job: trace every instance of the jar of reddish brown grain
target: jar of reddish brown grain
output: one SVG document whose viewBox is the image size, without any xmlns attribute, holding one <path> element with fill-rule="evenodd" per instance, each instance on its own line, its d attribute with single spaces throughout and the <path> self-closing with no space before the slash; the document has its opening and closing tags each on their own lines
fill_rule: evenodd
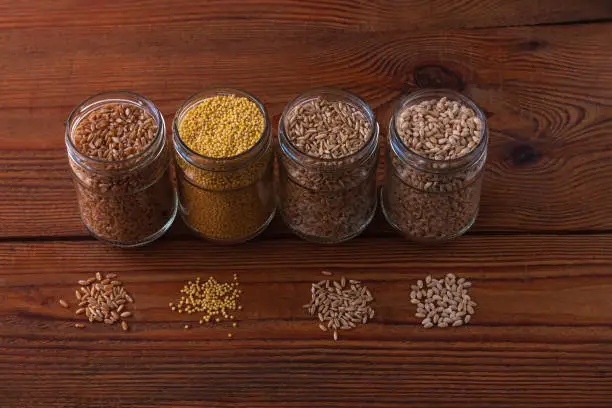
<svg viewBox="0 0 612 408">
<path fill-rule="evenodd" d="M 144 245 L 160 237 L 170 228 L 177 211 L 177 200 L 169 171 L 170 157 L 163 116 L 151 101 L 139 95 L 123 91 L 100 93 L 84 101 L 73 110 L 67 121 L 65 139 L 69 162 L 74 178 L 79 208 L 83 223 L 94 237 L 115 245 L 126 247 Z"/>
</svg>

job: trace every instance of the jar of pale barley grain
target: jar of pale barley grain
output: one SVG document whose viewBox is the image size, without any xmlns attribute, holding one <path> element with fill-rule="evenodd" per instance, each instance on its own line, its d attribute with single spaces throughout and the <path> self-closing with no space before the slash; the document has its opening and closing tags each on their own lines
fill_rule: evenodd
<svg viewBox="0 0 612 408">
<path fill-rule="evenodd" d="M 273 218 L 276 210 L 273 182 L 274 159 L 270 126 L 266 110 L 261 102 L 247 92 L 226 88 L 205 90 L 189 98 L 177 111 L 173 124 L 173 128 L 179 198 L 179 212 L 186 225 L 198 235 L 213 242 L 230 244 L 244 242 L 260 234 L 269 224 Z"/>
<path fill-rule="evenodd" d="M 379 129 L 372 110 L 364 101 L 355 95 L 341 90 L 324 88 L 308 91 L 300 95 L 286 106 L 279 122 L 279 198 L 281 215 L 287 226 L 300 237 L 317 243 L 336 243 L 350 239 L 360 234 L 374 217 L 377 203 L 376 188 L 376 170 L 378 159 Z"/>
<path fill-rule="evenodd" d="M 382 206 L 384 214 L 390 224 L 411 240 L 426 242 L 434 242 L 452 239 L 463 234 L 472 226 L 478 215 L 483 174 L 487 155 L 488 131 L 485 115 L 470 99 L 456 92 L 448 90 L 421 90 L 410 95 L 401 100 L 390 121 L 386 157 L 385 183 L 382 190 Z"/>
<path fill-rule="evenodd" d="M 139 95 L 123 91 L 101 93 L 86 100 L 74 109 L 67 121 L 65 139 L 69 162 L 74 178 L 81 218 L 84 224 L 93 236 L 118 246 L 140 246 L 157 239 L 169 229 L 177 213 L 177 200 L 170 176 L 170 157 L 163 116 L 151 101 Z"/>
</svg>

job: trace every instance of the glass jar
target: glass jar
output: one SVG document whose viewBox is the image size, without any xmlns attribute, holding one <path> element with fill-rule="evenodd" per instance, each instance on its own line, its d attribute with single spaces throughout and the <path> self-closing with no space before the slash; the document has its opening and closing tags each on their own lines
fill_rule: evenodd
<svg viewBox="0 0 612 408">
<path fill-rule="evenodd" d="M 240 243 L 253 238 L 265 230 L 275 215 L 276 207 L 273 182 L 274 158 L 269 120 L 264 105 L 253 96 L 237 89 L 224 88 L 205 90 L 191 97 L 178 109 L 173 124 L 173 129 L 179 199 L 179 212 L 186 225 L 197 234 L 208 240 L 220 243 Z M 214 158 L 201 155 L 189 148 L 181 138 L 180 124 L 190 110 L 206 99 L 224 95 L 232 95 L 245 98 L 256 104 L 264 118 L 264 128 L 260 138 L 252 147 L 238 155 L 222 158 Z"/>
<path fill-rule="evenodd" d="M 369 105 L 357 96 L 342 90 L 325 88 L 308 91 L 300 95 L 286 106 L 279 121 L 279 198 L 281 215 L 286 225 L 297 235 L 307 240 L 320 243 L 336 243 L 348 240 L 360 234 L 367 226 L 374 216 L 377 204 L 376 185 L 376 169 L 378 161 L 379 126 Z M 369 125 L 369 133 L 363 146 L 356 152 L 340 158 L 320 158 L 304 153 L 291 140 L 288 133 L 290 118 L 297 114 L 305 104 L 321 98 L 330 101 L 340 101 L 346 103 L 358 111 Z"/>
<path fill-rule="evenodd" d="M 114 91 L 98 94 L 84 101 L 73 110 L 67 121 L 65 139 L 69 162 L 74 177 L 81 219 L 86 227 L 94 237 L 118 246 L 126 247 L 144 245 L 157 239 L 169 229 L 177 213 L 177 198 L 172 184 L 169 170 L 170 157 L 164 119 L 160 112 L 151 101 L 139 95 L 123 91 Z M 81 122 L 90 120 L 89 115 L 93 113 L 108 111 L 113 104 L 121 104 L 125 106 L 134 106 L 133 111 L 142 110 L 156 126 L 155 132 L 151 131 L 152 140 L 143 150 L 125 159 L 107 160 L 89 156 L 80 151 L 75 142 L 75 135 Z M 117 115 L 117 121 L 121 120 L 121 116 Z M 91 121 L 91 126 L 97 125 Z"/>
<path fill-rule="evenodd" d="M 485 115 L 470 99 L 456 92 L 448 90 L 421 90 L 407 96 L 400 101 L 390 121 L 386 157 L 385 181 L 382 192 L 382 206 L 385 217 L 392 226 L 410 239 L 423 242 L 435 242 L 449 240 L 465 233 L 474 223 L 478 216 L 482 181 L 487 155 L 488 131 Z M 425 101 L 446 98 L 450 101 L 455 101 L 471 109 L 481 124 L 479 142 L 466 154 L 450 160 L 435 160 L 416 153 L 403 142 L 398 133 L 398 117 L 405 108 Z"/>
</svg>

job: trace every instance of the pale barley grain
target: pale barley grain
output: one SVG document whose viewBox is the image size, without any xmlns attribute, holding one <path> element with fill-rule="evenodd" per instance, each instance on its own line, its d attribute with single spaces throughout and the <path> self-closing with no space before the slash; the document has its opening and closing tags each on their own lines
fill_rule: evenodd
<svg viewBox="0 0 612 408">
<path fill-rule="evenodd" d="M 443 279 L 438 280 L 429 276 L 425 279 L 425 283 L 421 289 L 418 281 L 411 293 L 410 298 L 411 303 L 418 304 L 415 316 L 421 320 L 423 325 L 436 325 L 441 328 L 449 327 L 458 327 L 469 322 L 474 311 L 472 304 L 476 304 L 471 299 L 465 287 L 466 282 L 465 278 L 458 278 L 453 274 L 447 274 Z M 413 298 L 421 296 L 421 300 Z"/>
</svg>

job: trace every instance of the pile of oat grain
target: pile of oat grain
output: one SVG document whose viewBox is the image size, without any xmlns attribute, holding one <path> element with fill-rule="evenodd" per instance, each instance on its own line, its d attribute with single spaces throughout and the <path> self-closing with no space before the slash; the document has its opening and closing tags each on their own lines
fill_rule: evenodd
<svg viewBox="0 0 612 408">
<path fill-rule="evenodd" d="M 311 301 L 303 306 L 311 316 L 317 316 L 319 322 L 319 328 L 323 331 L 332 331 L 334 340 L 338 340 L 338 330 L 350 330 L 361 324 L 365 324 L 376 315 L 370 304 L 374 298 L 367 287 L 357 280 L 347 280 L 344 276 L 338 281 L 325 279 L 311 285 Z M 322 274 L 330 276 L 326 272 Z"/>
</svg>

